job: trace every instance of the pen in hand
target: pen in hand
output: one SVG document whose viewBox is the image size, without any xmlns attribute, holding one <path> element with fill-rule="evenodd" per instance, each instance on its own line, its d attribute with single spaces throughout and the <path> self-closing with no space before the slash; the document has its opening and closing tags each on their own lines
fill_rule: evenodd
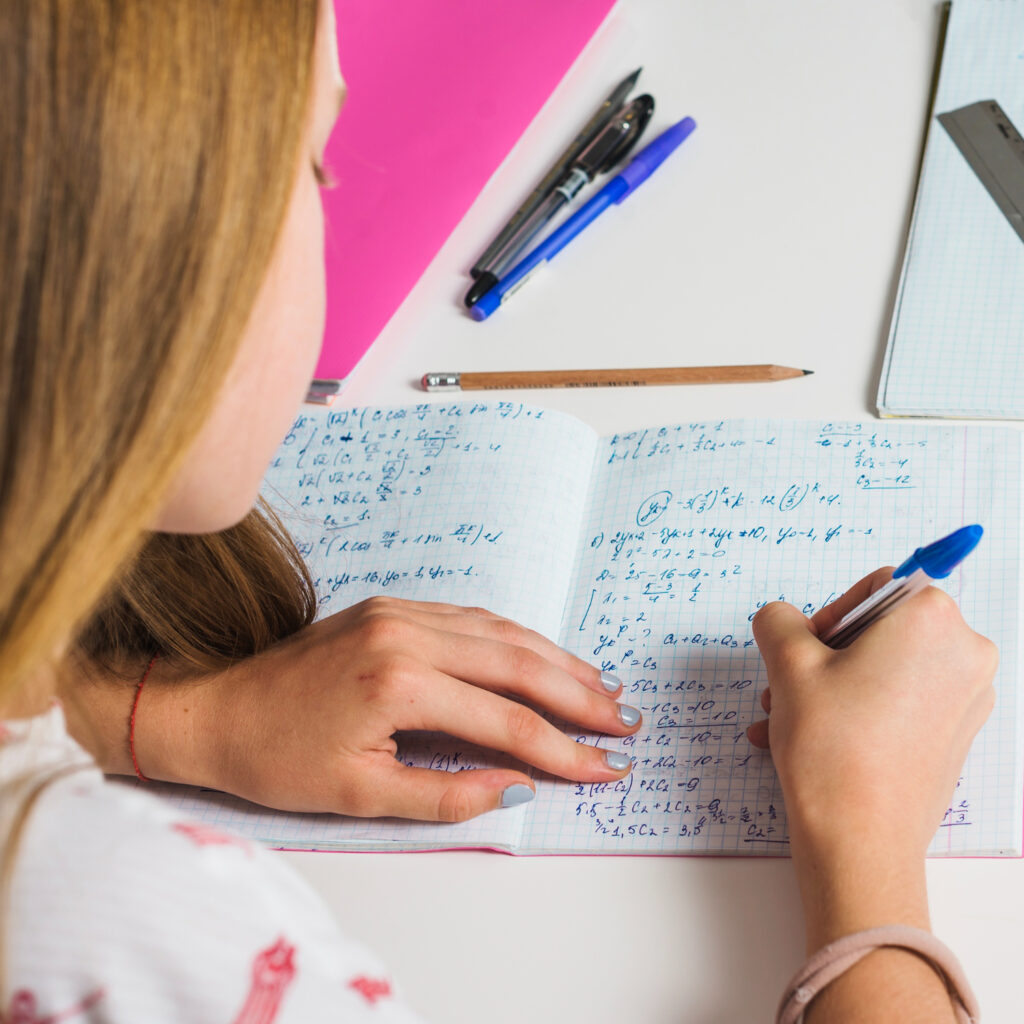
<svg viewBox="0 0 1024 1024">
<path fill-rule="evenodd" d="M 934 580 L 947 577 L 976 546 L 984 532 L 980 525 L 968 525 L 933 543 L 918 549 L 895 570 L 891 581 L 855 607 L 820 638 L 824 644 L 835 649 L 845 648 L 865 630 L 904 601 L 926 587 Z"/>
</svg>

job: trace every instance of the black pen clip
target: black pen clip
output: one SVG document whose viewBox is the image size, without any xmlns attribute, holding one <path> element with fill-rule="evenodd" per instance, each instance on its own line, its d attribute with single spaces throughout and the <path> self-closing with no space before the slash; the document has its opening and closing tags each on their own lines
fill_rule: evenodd
<svg viewBox="0 0 1024 1024">
<path fill-rule="evenodd" d="M 640 139 L 654 111 L 654 97 L 645 92 L 626 104 L 620 114 L 616 114 L 613 120 L 629 121 L 629 129 L 607 155 L 597 170 L 597 174 L 604 174 L 617 164 L 624 160 Z"/>
<path fill-rule="evenodd" d="M 581 173 L 588 182 L 609 169 L 631 148 L 648 122 L 654 107 L 653 98 L 645 94 L 625 104 L 612 116 L 599 134 L 583 151 L 575 161 L 569 174 Z"/>
</svg>

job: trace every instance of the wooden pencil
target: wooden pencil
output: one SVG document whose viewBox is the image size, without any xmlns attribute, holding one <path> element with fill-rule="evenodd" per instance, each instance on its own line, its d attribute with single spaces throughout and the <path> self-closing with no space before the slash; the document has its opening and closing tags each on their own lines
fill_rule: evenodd
<svg viewBox="0 0 1024 1024">
<path fill-rule="evenodd" d="M 809 375 L 814 371 L 767 364 L 748 365 L 621 369 L 592 369 L 457 373 L 432 373 L 424 375 L 420 382 L 426 391 L 544 388 L 630 387 L 779 381 Z"/>
</svg>

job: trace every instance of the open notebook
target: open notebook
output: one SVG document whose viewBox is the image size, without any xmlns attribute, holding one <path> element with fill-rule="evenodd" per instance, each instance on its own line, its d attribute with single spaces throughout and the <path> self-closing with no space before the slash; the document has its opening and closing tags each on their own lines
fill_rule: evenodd
<svg viewBox="0 0 1024 1024">
<path fill-rule="evenodd" d="M 930 416 L 1024 419 L 1024 241 L 1013 225 L 1024 216 L 1024 85 L 1024 0 L 954 0 L 948 23 L 939 82 L 929 126 L 922 170 L 877 400 L 882 416 Z M 984 110 L 961 131 L 949 132 L 949 116 L 982 101 L 995 101 L 995 117 Z"/>
<path fill-rule="evenodd" d="M 1017 666 L 1021 435 L 1007 428 L 765 420 L 681 424 L 601 437 L 577 419 L 515 402 L 483 402 L 305 412 L 295 423 L 269 473 L 265 493 L 284 515 L 316 577 L 325 615 L 375 594 L 485 606 L 538 630 L 625 679 L 624 701 L 642 707 L 646 725 L 633 739 L 600 741 L 635 758 L 633 774 L 617 784 L 581 785 L 540 776 L 534 802 L 455 826 L 275 812 L 221 794 L 168 785 L 157 788 L 191 814 L 277 847 L 328 849 L 403 849 L 489 847 L 517 853 L 778 853 L 786 850 L 787 828 L 781 795 L 769 755 L 750 746 L 743 730 L 757 716 L 765 678 L 749 622 L 759 605 L 782 597 L 810 613 L 879 564 L 896 564 L 917 547 L 972 521 L 986 528 L 981 545 L 945 583 L 971 624 L 1001 646 L 997 707 L 975 744 L 932 851 L 937 854 L 1021 854 L 1022 753 Z M 402 741 L 399 757 L 453 771 L 495 759 L 458 741 L 423 735 Z"/>
</svg>

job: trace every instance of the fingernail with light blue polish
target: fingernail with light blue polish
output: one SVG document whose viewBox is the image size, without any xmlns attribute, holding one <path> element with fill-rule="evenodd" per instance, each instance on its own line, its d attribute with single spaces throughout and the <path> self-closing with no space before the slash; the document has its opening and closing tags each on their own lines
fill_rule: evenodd
<svg viewBox="0 0 1024 1024">
<path fill-rule="evenodd" d="M 603 686 L 610 694 L 618 691 L 622 684 L 621 679 L 615 675 L 609 672 L 602 672 L 600 677 Z"/>
<path fill-rule="evenodd" d="M 630 757 L 622 753 L 611 751 L 606 751 L 605 756 L 608 767 L 615 771 L 623 771 L 629 768 L 631 763 Z"/>
<path fill-rule="evenodd" d="M 535 795 L 534 791 L 528 786 L 524 784 L 513 784 L 504 790 L 501 800 L 501 807 L 506 808 L 516 806 L 531 801 Z"/>
<path fill-rule="evenodd" d="M 639 721 L 641 716 L 639 709 L 625 705 L 618 705 L 620 719 L 626 727 L 631 727 Z"/>
</svg>

